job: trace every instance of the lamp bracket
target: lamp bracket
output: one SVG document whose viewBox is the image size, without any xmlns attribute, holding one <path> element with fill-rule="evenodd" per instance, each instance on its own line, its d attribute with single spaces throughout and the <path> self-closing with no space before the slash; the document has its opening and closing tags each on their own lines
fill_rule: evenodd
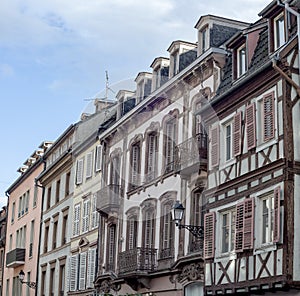
<svg viewBox="0 0 300 296">
<path fill-rule="evenodd" d="M 179 224 L 178 222 L 178 228 L 181 229 L 183 228 L 189 230 L 193 235 L 194 236 L 200 239 L 203 239 L 204 237 L 204 228 L 203 226 L 187 225 Z"/>
</svg>

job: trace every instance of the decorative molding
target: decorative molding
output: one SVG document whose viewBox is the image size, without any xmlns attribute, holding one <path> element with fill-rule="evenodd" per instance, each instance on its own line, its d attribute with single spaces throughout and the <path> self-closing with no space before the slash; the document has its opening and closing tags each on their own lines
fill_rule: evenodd
<svg viewBox="0 0 300 296">
<path fill-rule="evenodd" d="M 204 273 L 202 264 L 198 263 L 191 263 L 193 264 L 186 265 L 182 270 L 181 275 L 180 273 L 177 277 L 177 281 L 181 283 L 185 281 L 191 281 L 200 280 L 204 280 Z"/>
</svg>

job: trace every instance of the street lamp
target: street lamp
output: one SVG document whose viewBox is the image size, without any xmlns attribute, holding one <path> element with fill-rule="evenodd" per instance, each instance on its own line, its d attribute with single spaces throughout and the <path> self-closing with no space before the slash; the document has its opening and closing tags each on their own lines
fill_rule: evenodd
<svg viewBox="0 0 300 296">
<path fill-rule="evenodd" d="M 175 223 L 176 226 L 180 229 L 184 228 L 188 230 L 192 233 L 192 235 L 200 239 L 203 239 L 204 237 L 204 230 L 203 226 L 190 225 L 186 225 L 182 224 L 181 223 L 184 213 L 185 209 L 183 205 L 177 200 L 173 206 L 171 214 L 172 214 L 172 218 Z"/>
<path fill-rule="evenodd" d="M 34 282 L 24 282 L 24 280 L 25 274 L 23 270 L 21 270 L 19 274 L 19 279 L 22 284 L 26 284 L 29 288 L 36 289 L 36 283 Z"/>
</svg>

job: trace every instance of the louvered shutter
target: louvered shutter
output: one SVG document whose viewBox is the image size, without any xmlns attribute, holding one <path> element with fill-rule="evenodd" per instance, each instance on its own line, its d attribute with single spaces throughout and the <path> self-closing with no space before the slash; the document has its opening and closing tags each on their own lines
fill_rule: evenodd
<svg viewBox="0 0 300 296">
<path fill-rule="evenodd" d="M 74 255 L 73 254 L 70 258 L 69 256 L 69 275 L 70 291 L 75 291 L 77 290 L 78 276 L 78 254 Z"/>
<path fill-rule="evenodd" d="M 248 105 L 246 109 L 246 126 L 247 142 L 248 150 L 256 147 L 256 123 L 255 108 L 255 104 L 253 103 L 249 105 Z"/>
<path fill-rule="evenodd" d="M 116 227 L 115 225 L 111 225 L 109 228 L 108 241 L 108 262 L 109 268 L 110 270 L 114 270 L 114 266 L 115 262 L 114 260 L 115 256 L 115 252 L 116 242 L 115 243 L 116 235 Z"/>
<path fill-rule="evenodd" d="M 93 194 L 92 201 L 92 229 L 96 228 L 97 226 L 98 228 L 98 219 L 99 219 L 97 210 L 96 206 L 97 200 L 97 194 Z"/>
<path fill-rule="evenodd" d="M 128 248 L 131 249 L 135 248 L 136 246 L 136 238 L 137 232 L 136 234 L 137 228 L 137 222 L 134 217 L 133 217 L 128 220 Z"/>
<path fill-rule="evenodd" d="M 138 144 L 132 146 L 132 181 L 131 183 L 135 186 L 139 185 L 138 184 L 139 164 L 139 162 L 140 154 L 139 156 L 140 150 L 140 148 Z"/>
<path fill-rule="evenodd" d="M 95 273 L 96 263 L 96 250 L 95 248 L 88 250 L 88 257 L 87 274 L 87 288 L 94 288 Z"/>
<path fill-rule="evenodd" d="M 234 156 L 241 154 L 241 137 L 242 119 L 242 112 L 241 111 L 237 113 L 236 113 L 234 117 L 233 128 L 233 148 Z"/>
<path fill-rule="evenodd" d="M 204 217 L 204 258 L 206 259 L 213 258 L 215 253 L 215 213 L 213 212 L 209 212 L 211 213 L 206 213 Z"/>
<path fill-rule="evenodd" d="M 88 231 L 89 229 L 89 224 L 90 208 L 90 202 L 89 200 L 85 200 L 83 204 L 83 209 L 82 226 L 82 232 L 84 233 Z"/>
<path fill-rule="evenodd" d="M 92 171 L 93 163 L 92 165 L 93 159 L 92 155 L 93 156 L 92 152 L 88 153 L 87 152 L 86 159 L 86 178 L 88 178 L 92 177 Z"/>
<path fill-rule="evenodd" d="M 95 171 L 97 172 L 101 170 L 102 162 L 102 146 L 100 145 L 99 144 L 96 148 L 95 163 Z"/>
<path fill-rule="evenodd" d="M 274 217 L 273 216 L 274 221 L 273 240 L 275 242 L 279 242 L 280 238 L 280 191 L 280 187 L 278 187 L 274 189 L 274 213 L 273 211 Z"/>
<path fill-rule="evenodd" d="M 243 202 L 236 204 L 236 220 L 235 239 L 235 250 L 236 252 L 240 252 L 243 251 L 243 245 L 244 237 L 243 239 L 244 233 L 244 202 Z"/>
<path fill-rule="evenodd" d="M 219 126 L 216 126 L 211 129 L 211 163 L 212 167 L 217 166 L 219 163 Z"/>
<path fill-rule="evenodd" d="M 73 236 L 75 236 L 79 235 L 80 219 L 80 204 L 78 204 L 74 206 L 73 221 Z"/>
<path fill-rule="evenodd" d="M 243 228 L 244 226 L 243 233 L 244 231 L 243 238 L 243 249 L 252 249 L 253 247 L 253 239 L 254 215 L 254 200 L 253 198 L 249 198 L 244 201 L 244 223 Z"/>
<path fill-rule="evenodd" d="M 166 165 L 169 165 L 173 163 L 174 159 L 175 137 L 175 122 L 176 121 L 172 120 L 168 122 L 167 121 L 166 128 Z"/>
<path fill-rule="evenodd" d="M 156 135 L 152 134 L 150 134 L 149 137 L 149 141 L 148 146 L 149 144 L 148 151 L 149 151 L 148 156 L 148 163 L 147 172 L 149 180 L 152 180 L 154 177 L 155 167 L 156 149 Z"/>
<path fill-rule="evenodd" d="M 274 130 L 274 94 L 273 92 L 269 94 L 268 94 L 263 97 L 263 136 L 264 142 L 274 138 L 275 131 Z"/>
<path fill-rule="evenodd" d="M 78 161 L 77 159 L 76 175 L 76 183 L 77 185 L 82 184 L 83 178 L 83 159 L 79 159 Z"/>
<path fill-rule="evenodd" d="M 86 281 L 86 277 L 87 257 L 87 252 L 84 252 L 80 254 L 80 260 L 79 277 L 79 290 L 84 290 L 85 288 Z"/>
</svg>

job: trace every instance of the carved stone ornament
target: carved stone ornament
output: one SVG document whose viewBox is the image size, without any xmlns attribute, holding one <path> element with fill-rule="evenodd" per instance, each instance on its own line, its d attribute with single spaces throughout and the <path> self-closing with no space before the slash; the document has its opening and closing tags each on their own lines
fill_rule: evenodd
<svg viewBox="0 0 300 296">
<path fill-rule="evenodd" d="M 115 291 L 119 291 L 121 287 L 119 284 L 115 284 L 113 283 L 109 280 L 104 280 L 103 282 L 102 280 L 100 287 L 99 286 L 98 291 L 104 293 L 108 293 L 112 290 Z"/>
<path fill-rule="evenodd" d="M 188 281 L 203 280 L 204 276 L 203 272 L 203 268 L 201 264 L 199 263 L 192 263 L 192 264 L 185 266 L 182 271 L 181 274 L 179 274 L 177 278 L 178 282 Z"/>
</svg>

